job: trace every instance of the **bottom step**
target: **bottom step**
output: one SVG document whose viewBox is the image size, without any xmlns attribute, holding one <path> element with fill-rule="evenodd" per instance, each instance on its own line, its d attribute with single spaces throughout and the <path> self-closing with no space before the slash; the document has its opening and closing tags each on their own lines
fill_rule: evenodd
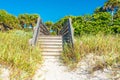
<svg viewBox="0 0 120 80">
<path fill-rule="evenodd" d="M 63 53 L 54 52 L 42 52 L 42 56 L 59 56 Z"/>
<path fill-rule="evenodd" d="M 43 56 L 43 59 L 60 59 L 60 56 Z"/>
</svg>

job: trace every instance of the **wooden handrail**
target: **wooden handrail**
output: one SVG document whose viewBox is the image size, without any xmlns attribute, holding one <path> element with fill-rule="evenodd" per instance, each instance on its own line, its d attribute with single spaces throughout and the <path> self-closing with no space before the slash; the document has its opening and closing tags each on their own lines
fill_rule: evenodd
<svg viewBox="0 0 120 80">
<path fill-rule="evenodd" d="M 63 27 L 59 33 L 59 35 L 62 35 L 63 43 L 63 45 L 66 43 L 70 44 L 73 48 L 74 44 L 74 30 L 72 26 L 72 21 L 70 17 L 67 21 L 67 23 L 66 21 Z M 35 27 L 33 36 L 32 41 L 32 46 L 35 46 L 37 41 L 38 37 L 42 35 L 49 35 L 50 33 L 45 25 L 43 24 L 41 19 L 39 18 L 38 18 L 36 27 Z"/>
<path fill-rule="evenodd" d="M 37 24 L 34 28 L 33 33 L 34 31 L 32 41 L 32 46 L 35 46 L 36 45 L 37 39 L 39 33 L 40 27 L 39 28 L 40 22 L 40 16 L 37 21 Z"/>
<path fill-rule="evenodd" d="M 41 19 L 40 28 L 40 35 L 49 35 L 50 34 L 49 30 L 48 30 L 46 25 L 44 24 L 43 23 Z"/>
<path fill-rule="evenodd" d="M 72 21 L 70 17 L 66 23 L 65 21 L 65 23 L 59 34 L 60 35 L 62 35 L 63 40 L 63 44 L 68 43 L 73 47 L 74 45 L 74 30 L 72 26 Z"/>
<path fill-rule="evenodd" d="M 32 43 L 31 45 L 34 46 L 36 45 L 37 40 L 40 35 L 49 35 L 50 34 L 45 25 L 43 24 L 41 18 L 40 20 L 40 16 L 37 21 L 37 24 L 34 28 L 34 29 L 33 33 L 34 31 L 33 36 L 31 44 Z"/>
</svg>

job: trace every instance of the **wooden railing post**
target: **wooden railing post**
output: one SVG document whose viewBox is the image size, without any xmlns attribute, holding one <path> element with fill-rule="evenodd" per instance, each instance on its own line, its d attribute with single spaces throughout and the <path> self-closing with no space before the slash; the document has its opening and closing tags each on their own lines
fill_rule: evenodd
<svg viewBox="0 0 120 80">
<path fill-rule="evenodd" d="M 33 33 L 33 37 L 31 43 L 32 46 L 35 46 L 37 42 L 38 37 L 41 35 L 49 35 L 49 32 L 44 24 L 43 25 L 41 18 L 40 20 L 40 16 L 37 21 L 37 24 L 34 28 Z"/>
<path fill-rule="evenodd" d="M 32 46 L 35 46 L 37 41 L 37 39 L 40 29 L 40 17 L 38 17 L 37 24 L 35 27 L 33 33 L 34 31 L 32 41 Z"/>
<path fill-rule="evenodd" d="M 70 17 L 68 20 L 69 31 L 70 33 L 70 38 L 72 40 L 70 40 L 73 47 L 74 43 L 74 30 L 72 26 L 72 21 Z"/>
<path fill-rule="evenodd" d="M 72 21 L 70 17 L 67 22 L 66 21 L 63 27 L 59 33 L 61 36 L 62 34 L 63 40 L 63 48 L 65 43 L 66 43 L 72 46 L 73 48 L 74 46 L 74 30 L 72 26 Z"/>
</svg>

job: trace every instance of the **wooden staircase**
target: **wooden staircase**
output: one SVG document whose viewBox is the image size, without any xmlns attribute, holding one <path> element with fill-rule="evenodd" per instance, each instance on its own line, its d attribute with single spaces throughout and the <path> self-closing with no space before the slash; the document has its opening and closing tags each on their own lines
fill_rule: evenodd
<svg viewBox="0 0 120 80">
<path fill-rule="evenodd" d="M 42 36 L 39 36 L 38 39 L 38 44 L 40 45 L 42 54 L 44 56 L 57 56 L 61 55 L 63 47 L 62 49 L 62 36 L 49 36 L 51 35 L 45 36 L 46 35 Z"/>
<path fill-rule="evenodd" d="M 33 37 L 31 43 L 32 46 L 35 46 L 36 44 L 40 45 L 42 54 L 44 56 L 57 56 L 61 55 L 61 54 L 63 50 L 64 45 L 65 43 L 70 44 L 67 46 L 72 46 L 73 48 L 74 38 L 74 31 L 72 25 L 71 19 L 69 18 L 65 23 L 61 30 L 58 34 L 57 36 L 51 36 L 49 30 L 48 32 L 47 26 L 43 24 L 42 20 L 39 18 L 38 18 L 36 27 L 33 28 L 35 28 L 34 31 Z"/>
</svg>

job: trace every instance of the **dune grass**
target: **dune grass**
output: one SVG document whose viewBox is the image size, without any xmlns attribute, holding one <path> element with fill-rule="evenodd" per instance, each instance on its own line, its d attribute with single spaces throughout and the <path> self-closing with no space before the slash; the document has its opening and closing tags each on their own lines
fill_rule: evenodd
<svg viewBox="0 0 120 80">
<path fill-rule="evenodd" d="M 107 66 L 111 66 L 116 64 L 120 64 L 120 36 L 119 34 L 113 35 L 95 34 L 97 35 L 85 35 L 78 37 L 75 38 L 75 40 L 74 49 L 71 48 L 66 46 L 65 47 L 64 51 L 62 55 L 62 60 L 63 58 L 64 63 L 69 64 L 77 64 L 81 59 L 87 55 L 92 53 L 93 54 L 99 56 L 103 56 L 104 58 L 104 63 L 102 63 L 103 68 L 104 67 Z M 98 63 L 97 63 L 96 66 L 100 64 Z M 101 62 L 100 63 L 101 65 Z"/>
<path fill-rule="evenodd" d="M 29 32 L 25 32 L 20 30 L 15 30 L 11 31 L 5 32 L 0 32 L 0 64 L 3 65 L 8 66 L 10 68 L 11 74 L 10 78 L 13 80 L 24 80 L 28 78 L 32 77 L 32 76 L 35 72 L 37 68 L 37 65 L 40 64 L 42 59 L 39 48 L 35 47 L 34 48 L 30 46 L 29 45 L 29 39 L 30 39 L 32 35 L 31 34 L 33 33 Z"/>
</svg>

